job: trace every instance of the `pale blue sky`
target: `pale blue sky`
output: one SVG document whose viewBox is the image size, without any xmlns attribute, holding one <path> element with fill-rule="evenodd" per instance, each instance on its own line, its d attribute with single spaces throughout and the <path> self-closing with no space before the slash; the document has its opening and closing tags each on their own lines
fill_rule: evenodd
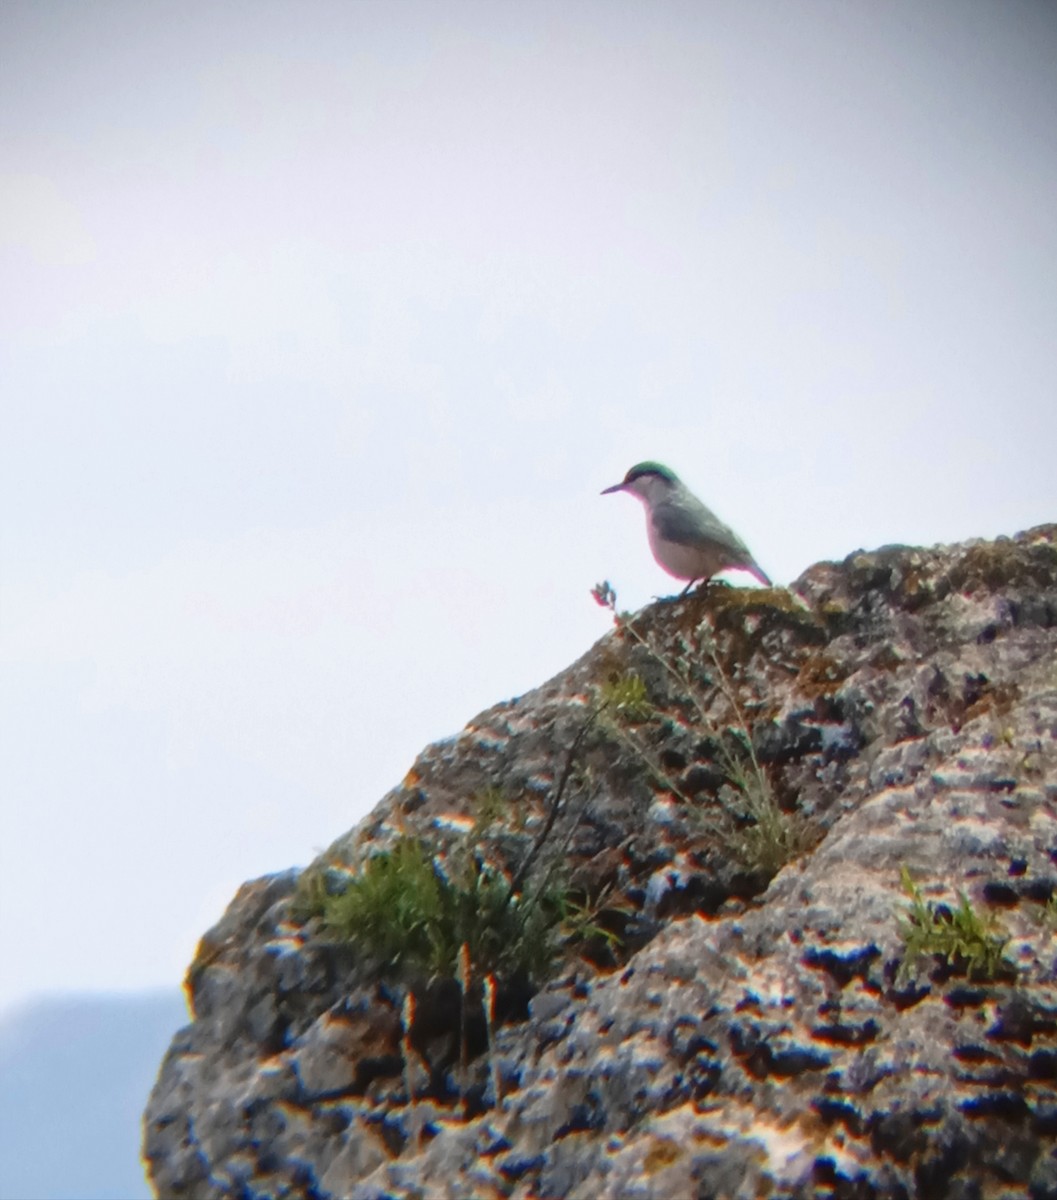
<svg viewBox="0 0 1057 1200">
<path fill-rule="evenodd" d="M 506 3 L 7 3 L 0 4 L 0 245 L 2 774 L 0 901 L 6 940 L 0 1004 L 40 990 L 144 987 L 172 983 L 241 880 L 308 860 L 396 784 L 426 741 L 455 732 L 481 708 L 544 681 L 608 628 L 588 589 L 607 576 L 628 606 L 673 589 L 649 557 L 637 504 L 597 494 L 640 458 L 665 459 L 740 533 L 775 579 L 863 546 L 993 536 L 1057 518 L 1055 338 L 1057 315 L 1057 7 L 1039 0 Z"/>
</svg>

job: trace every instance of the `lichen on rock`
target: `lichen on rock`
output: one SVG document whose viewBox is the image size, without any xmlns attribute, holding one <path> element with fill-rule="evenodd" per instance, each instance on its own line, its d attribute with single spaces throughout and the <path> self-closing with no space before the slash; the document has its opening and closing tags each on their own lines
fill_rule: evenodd
<svg viewBox="0 0 1057 1200">
<path fill-rule="evenodd" d="M 890 546 L 810 568 L 787 590 L 709 588 L 628 617 L 571 667 L 532 692 L 481 713 L 456 737 L 425 748 L 404 781 L 310 867 L 244 884 L 220 922 L 203 937 L 186 981 L 194 1018 L 170 1045 L 144 1117 L 144 1154 L 158 1195 L 201 1198 L 608 1197 L 1057 1197 L 1057 525 L 1003 539 L 927 549 Z M 516 973 L 494 958 L 494 1007 L 485 1019 L 484 962 L 380 963 L 362 938 L 327 921 L 330 901 L 408 838 L 451 888 L 467 866 L 509 886 L 512 904 L 532 904 L 560 881 L 554 953 Z M 974 918 L 1000 941 L 1003 969 L 983 972 L 924 937 L 908 955 L 908 880 L 929 922 Z M 792 838 L 770 866 L 753 849 L 766 810 Z M 754 778 L 774 810 L 752 806 Z"/>
</svg>

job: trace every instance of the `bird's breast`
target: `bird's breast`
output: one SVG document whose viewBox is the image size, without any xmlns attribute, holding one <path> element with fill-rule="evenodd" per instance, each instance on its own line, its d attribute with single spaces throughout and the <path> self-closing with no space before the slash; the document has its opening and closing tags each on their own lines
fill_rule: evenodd
<svg viewBox="0 0 1057 1200">
<path fill-rule="evenodd" d="M 657 532 L 652 521 L 648 521 L 648 537 L 652 552 L 659 565 L 676 578 L 686 580 L 709 578 L 725 566 L 724 556 L 718 548 L 707 545 L 691 545 L 669 541 Z"/>
</svg>

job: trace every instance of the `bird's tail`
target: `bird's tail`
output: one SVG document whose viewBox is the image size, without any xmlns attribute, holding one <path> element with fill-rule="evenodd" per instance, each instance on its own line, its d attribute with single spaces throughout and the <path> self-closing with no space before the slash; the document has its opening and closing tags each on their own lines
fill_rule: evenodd
<svg viewBox="0 0 1057 1200">
<path fill-rule="evenodd" d="M 745 565 L 745 569 L 755 577 L 760 583 L 766 587 L 772 587 L 774 586 L 771 580 L 763 570 L 753 561 Z"/>
</svg>

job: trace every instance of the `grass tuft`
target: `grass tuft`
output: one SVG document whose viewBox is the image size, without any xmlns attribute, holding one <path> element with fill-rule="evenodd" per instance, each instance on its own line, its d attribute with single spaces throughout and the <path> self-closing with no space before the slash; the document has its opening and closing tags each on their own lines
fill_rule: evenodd
<svg viewBox="0 0 1057 1200">
<path fill-rule="evenodd" d="M 521 974 L 537 980 L 546 976 L 558 948 L 557 929 L 562 917 L 559 898 L 545 895 L 529 901 L 513 893 L 507 876 L 472 853 L 452 854 L 443 865 L 429 855 L 420 840 L 404 836 L 389 850 L 369 858 L 358 875 L 351 878 L 341 893 L 323 898 L 323 923 L 339 939 L 355 945 L 381 974 L 455 978 L 462 946 L 467 946 L 476 972 L 494 972 L 508 978 Z"/>
</svg>

